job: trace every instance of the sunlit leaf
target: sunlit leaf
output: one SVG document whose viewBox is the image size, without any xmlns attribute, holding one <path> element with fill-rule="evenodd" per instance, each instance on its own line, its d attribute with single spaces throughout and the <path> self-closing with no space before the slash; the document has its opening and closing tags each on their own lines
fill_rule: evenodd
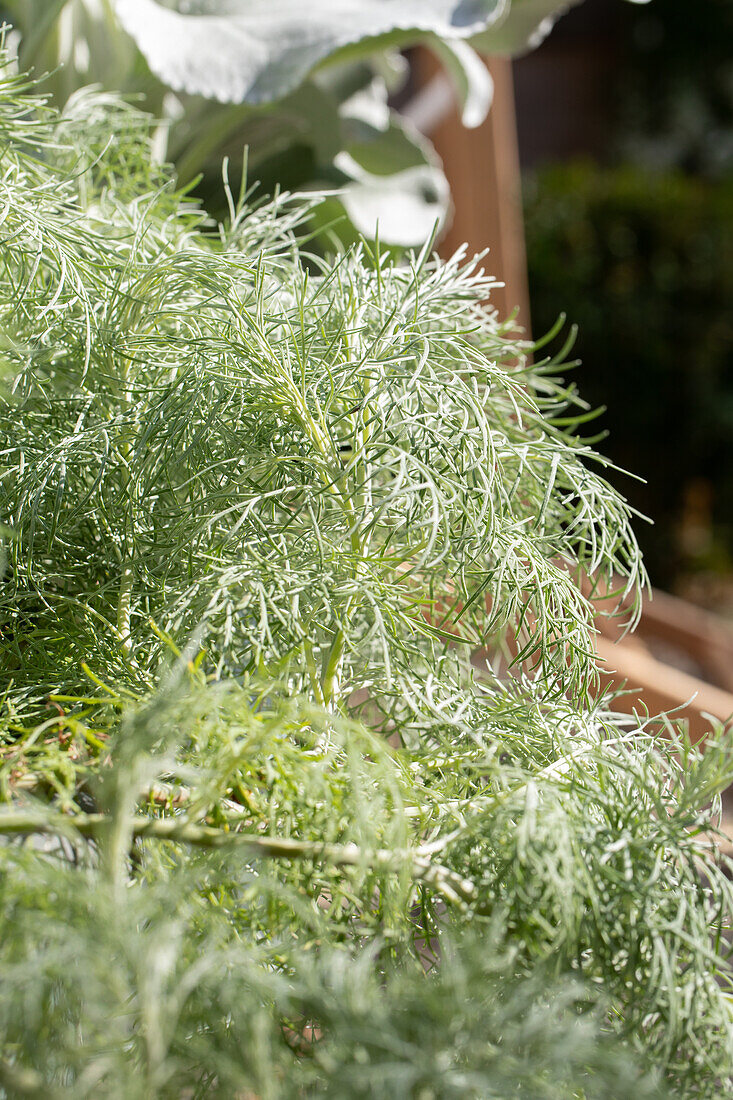
<svg viewBox="0 0 733 1100">
<path fill-rule="evenodd" d="M 385 98 L 374 88 L 358 94 L 342 106 L 342 127 L 345 148 L 335 157 L 334 165 L 347 179 L 340 198 L 347 215 L 357 231 L 370 238 L 378 236 L 384 241 L 407 247 L 419 247 L 430 234 L 444 224 L 450 201 L 449 187 L 438 158 L 430 144 L 411 126 L 388 108 Z"/>
<path fill-rule="evenodd" d="M 472 39 L 471 43 L 478 52 L 488 54 L 512 55 L 536 48 L 550 33 L 557 18 L 581 0 L 511 0 L 511 4 L 506 7 L 501 17 L 489 25 Z"/>
<path fill-rule="evenodd" d="M 330 0 L 314 0 L 306 5 L 292 0 L 197 0 L 172 2 L 164 6 L 156 0 L 117 0 L 116 8 L 123 25 L 134 38 L 154 73 L 173 88 L 220 100 L 257 102 L 280 97 L 296 87 L 316 65 L 345 49 L 350 59 L 388 45 L 414 42 L 425 34 L 460 40 L 478 33 L 498 20 L 507 8 L 507 0 L 343 0 L 336 10 Z"/>
</svg>

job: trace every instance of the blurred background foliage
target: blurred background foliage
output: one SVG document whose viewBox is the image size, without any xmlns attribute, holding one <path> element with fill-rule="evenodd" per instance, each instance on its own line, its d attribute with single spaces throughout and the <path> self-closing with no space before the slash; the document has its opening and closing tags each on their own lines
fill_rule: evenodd
<svg viewBox="0 0 733 1100">
<path fill-rule="evenodd" d="M 584 365 L 582 391 L 591 404 L 608 406 L 601 423 L 611 434 L 599 445 L 616 463 L 645 477 L 646 484 L 618 474 L 616 480 L 637 508 L 655 520 L 654 526 L 637 525 L 655 584 L 672 588 L 685 570 L 701 568 L 730 572 L 733 545 L 733 382 L 731 301 L 733 296 L 733 178 L 712 181 L 686 176 L 677 169 L 657 174 L 635 165 L 607 169 L 587 160 L 542 169 L 528 184 L 526 196 L 529 272 L 534 326 L 541 332 L 565 309 L 580 326 L 577 348 Z"/>
<path fill-rule="evenodd" d="M 579 387 L 588 400 L 609 410 L 596 424 L 610 433 L 598 446 L 615 461 L 646 479 L 646 485 L 617 474 L 616 481 L 635 506 L 652 518 L 655 525 L 637 527 L 653 582 L 733 615 L 733 321 L 731 314 L 733 266 L 733 4 L 728 0 L 697 0 L 693 12 L 684 0 L 637 6 L 592 0 L 563 20 L 537 54 L 516 63 L 520 145 L 525 173 L 525 206 L 532 326 L 540 334 L 564 311 L 579 325 L 577 352 L 583 363 Z M 535 109 L 543 95 L 554 99 L 541 131 Z M 550 70 L 559 76 L 550 89 Z"/>
</svg>

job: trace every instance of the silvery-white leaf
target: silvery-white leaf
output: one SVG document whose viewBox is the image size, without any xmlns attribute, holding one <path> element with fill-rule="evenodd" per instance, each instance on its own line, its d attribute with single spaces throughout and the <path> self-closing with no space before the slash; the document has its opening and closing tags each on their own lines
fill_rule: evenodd
<svg viewBox="0 0 733 1100">
<path fill-rule="evenodd" d="M 510 56 L 534 49 L 547 37 L 558 17 L 581 0 L 512 0 L 501 17 L 471 39 L 471 45 L 481 53 Z"/>
<path fill-rule="evenodd" d="M 438 157 L 430 144 L 408 123 L 387 108 L 386 89 L 376 80 L 371 88 L 352 97 L 341 108 L 344 149 L 334 158 L 334 165 L 347 179 L 339 197 L 346 214 L 357 231 L 369 238 L 380 237 L 385 243 L 408 247 L 419 246 L 438 227 L 444 224 L 450 204 L 450 191 Z"/>
<path fill-rule="evenodd" d="M 372 174 L 361 168 L 349 154 L 344 151 L 339 153 L 335 161 L 336 166 L 352 179 L 340 194 L 341 201 L 350 221 L 360 233 L 369 238 L 379 237 L 387 243 L 407 247 L 416 247 L 423 243 L 436 228 L 440 229 L 444 223 L 450 200 L 449 187 L 442 172 L 429 165 L 416 166 L 390 175 Z"/>
<path fill-rule="evenodd" d="M 454 85 L 462 110 L 462 122 L 468 128 L 478 127 L 484 120 L 492 103 L 494 87 L 491 75 L 484 61 L 469 44 L 461 40 L 449 40 L 435 39 L 430 43 L 432 48 L 439 56 Z"/>
<path fill-rule="evenodd" d="M 413 42 L 425 34 L 451 39 L 468 38 L 498 21 L 509 5 L 509 0 L 308 0 L 223 0 L 170 0 L 166 7 L 158 0 L 116 0 L 116 9 L 124 27 L 136 41 L 154 73 L 172 88 L 228 102 L 257 102 L 276 99 L 297 87 L 315 66 L 341 51 L 350 58 L 387 46 Z"/>
</svg>

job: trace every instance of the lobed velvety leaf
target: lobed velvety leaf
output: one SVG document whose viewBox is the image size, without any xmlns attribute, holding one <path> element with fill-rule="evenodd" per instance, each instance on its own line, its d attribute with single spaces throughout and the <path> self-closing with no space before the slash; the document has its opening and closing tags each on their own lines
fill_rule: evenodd
<svg viewBox="0 0 733 1100">
<path fill-rule="evenodd" d="M 471 45 L 480 52 L 488 54 L 511 55 L 536 48 L 550 32 L 557 18 L 581 0 L 511 0 L 505 7 L 499 18 L 481 31 L 471 39 Z"/>
<path fill-rule="evenodd" d="M 346 179 L 334 201 L 342 204 L 350 222 L 359 233 L 370 239 L 377 237 L 396 245 L 417 248 L 444 224 L 450 204 L 449 188 L 438 157 L 429 142 L 413 127 L 387 106 L 386 89 L 368 88 L 344 103 L 341 109 L 343 148 L 334 158 L 334 166 Z"/>
<path fill-rule="evenodd" d="M 506 7 L 506 0 L 347 0 L 336 7 L 327 0 L 317 0 L 306 7 L 292 0 L 195 0 L 162 4 L 154 0 L 117 0 L 116 7 L 122 24 L 134 38 L 153 71 L 171 87 L 225 101 L 260 101 L 278 98 L 294 88 L 320 63 L 346 49 L 350 59 L 393 44 L 406 44 L 428 34 L 457 40 L 480 32 L 500 18 Z"/>
</svg>

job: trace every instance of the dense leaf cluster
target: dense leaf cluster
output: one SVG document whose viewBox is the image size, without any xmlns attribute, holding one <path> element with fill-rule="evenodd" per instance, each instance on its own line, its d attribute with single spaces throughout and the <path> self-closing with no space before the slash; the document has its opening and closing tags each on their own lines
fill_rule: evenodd
<svg viewBox="0 0 733 1100">
<path fill-rule="evenodd" d="M 590 607 L 574 582 L 580 572 L 620 583 L 631 603 L 644 578 L 626 504 L 604 481 L 575 429 L 587 413 L 571 389 L 484 304 L 493 283 L 473 265 L 421 257 L 402 267 L 374 248 L 319 262 L 296 237 L 300 205 L 288 196 L 255 207 L 232 198 L 229 222 L 212 226 L 151 160 L 147 118 L 108 96 L 78 96 L 61 118 L 43 107 L 22 79 L 5 73 L 0 98 L 2 243 L 0 305 L 7 384 L 0 409 L 5 555 L 0 613 L 3 690 L 0 845 L 0 1084 L 8 1096 L 515 1097 L 721 1096 L 733 1062 L 723 940 L 733 899 L 708 835 L 731 771 L 729 741 L 721 732 L 702 756 L 680 737 L 661 744 L 646 724 L 622 719 L 595 695 Z M 489 668 L 474 675 L 468 655 L 481 645 Z"/>
</svg>

